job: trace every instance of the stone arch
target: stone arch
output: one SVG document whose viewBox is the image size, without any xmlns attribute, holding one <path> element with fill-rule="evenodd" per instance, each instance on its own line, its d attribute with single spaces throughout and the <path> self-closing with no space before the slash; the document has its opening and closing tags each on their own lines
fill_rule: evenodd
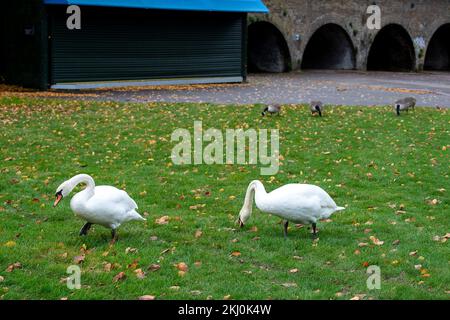
<svg viewBox="0 0 450 320">
<path fill-rule="evenodd" d="M 377 34 L 370 48 L 367 63 L 367 69 L 370 70 L 395 71 L 413 71 L 415 68 L 416 61 L 414 44 L 407 30 L 399 24 L 389 24 L 382 28 Z"/>
<path fill-rule="evenodd" d="M 318 28 L 310 38 L 304 50 L 302 62 L 302 69 L 348 69 L 356 69 L 356 64 L 355 49 L 351 39 L 346 31 L 340 25 L 333 23 L 328 23 Z"/>
<path fill-rule="evenodd" d="M 426 53 L 425 58 L 424 69 L 429 70 L 450 71 L 450 22 L 439 27 L 434 33 L 429 42 Z"/>
<path fill-rule="evenodd" d="M 289 49 L 286 41 L 283 35 L 278 28 L 269 22 L 263 21 L 259 21 L 253 23 L 248 26 L 248 36 L 247 59 L 248 68 L 249 72 L 266 72 L 279 73 L 289 71 L 291 68 L 291 61 Z"/>
</svg>

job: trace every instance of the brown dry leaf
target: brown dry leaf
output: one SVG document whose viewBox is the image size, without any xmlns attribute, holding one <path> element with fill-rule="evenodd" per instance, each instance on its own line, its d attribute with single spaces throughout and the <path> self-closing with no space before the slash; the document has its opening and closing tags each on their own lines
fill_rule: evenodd
<svg viewBox="0 0 450 320">
<path fill-rule="evenodd" d="M 416 250 L 417 251 L 413 251 L 409 253 L 409 256 L 413 256 L 417 255 L 418 251 Z"/>
<path fill-rule="evenodd" d="M 134 272 L 137 278 L 140 279 L 144 279 L 145 277 L 145 272 L 142 271 L 142 269 L 136 269 Z"/>
<path fill-rule="evenodd" d="M 202 263 L 201 261 L 198 261 L 194 262 L 194 265 L 197 267 L 199 267 L 203 264 Z"/>
<path fill-rule="evenodd" d="M 74 257 L 73 261 L 75 262 L 73 263 L 79 264 L 83 262 L 84 262 L 85 258 L 85 255 L 84 254 Z"/>
<path fill-rule="evenodd" d="M 110 272 L 112 270 L 113 266 L 111 263 L 105 263 L 104 267 L 103 268 L 105 272 Z"/>
<path fill-rule="evenodd" d="M 237 251 L 235 251 L 231 253 L 231 256 L 236 257 L 237 257 L 241 256 L 241 252 Z"/>
<path fill-rule="evenodd" d="M 382 241 L 377 238 L 373 236 L 368 237 L 370 238 L 370 239 L 375 245 L 380 246 L 384 244 L 384 241 Z"/>
<path fill-rule="evenodd" d="M 158 264 L 151 264 L 147 269 L 148 271 L 153 272 L 157 271 L 162 267 Z"/>
<path fill-rule="evenodd" d="M 249 230 L 252 232 L 257 232 L 258 230 L 259 229 L 255 226 L 254 226 Z"/>
<path fill-rule="evenodd" d="M 124 272 L 121 272 L 117 274 L 113 279 L 113 283 L 126 279 L 126 276 Z"/>
<path fill-rule="evenodd" d="M 298 273 L 299 270 L 296 268 L 292 269 L 288 272 L 293 273 Z"/>
<path fill-rule="evenodd" d="M 179 263 L 174 266 L 180 271 L 185 272 L 189 271 L 188 270 L 188 265 L 186 263 L 182 262 Z"/>
<path fill-rule="evenodd" d="M 143 295 L 145 296 L 141 296 L 137 299 L 142 300 L 155 300 L 156 298 L 155 296 L 151 295 Z"/>
<path fill-rule="evenodd" d="M 230 300 L 231 299 L 231 295 L 225 295 L 223 298 L 223 300 Z"/>
<path fill-rule="evenodd" d="M 163 216 L 159 218 L 155 219 L 155 223 L 159 225 L 165 225 L 169 223 L 170 217 L 166 215 L 167 216 Z"/>
<path fill-rule="evenodd" d="M 200 238 L 202 236 L 203 232 L 201 230 L 197 230 L 195 233 L 195 238 Z"/>
<path fill-rule="evenodd" d="M 400 242 L 400 240 L 396 239 L 398 240 L 394 240 L 392 244 L 393 245 L 398 245 Z"/>
<path fill-rule="evenodd" d="M 357 248 L 354 252 L 355 255 L 360 255 L 361 253 L 362 252 L 358 249 Z"/>
</svg>

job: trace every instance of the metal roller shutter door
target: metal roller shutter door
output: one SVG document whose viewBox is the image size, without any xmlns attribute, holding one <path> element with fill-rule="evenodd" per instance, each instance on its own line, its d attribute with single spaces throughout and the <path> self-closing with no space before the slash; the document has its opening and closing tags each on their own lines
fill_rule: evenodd
<svg viewBox="0 0 450 320">
<path fill-rule="evenodd" d="M 209 77 L 235 77 L 244 76 L 243 49 L 243 40 L 245 15 L 241 13 L 185 12 L 85 7 L 81 7 L 81 30 L 69 30 L 66 26 L 67 15 L 64 8 L 57 7 L 50 10 L 51 50 L 50 67 L 52 84 L 72 82 L 154 79 Z"/>
</svg>

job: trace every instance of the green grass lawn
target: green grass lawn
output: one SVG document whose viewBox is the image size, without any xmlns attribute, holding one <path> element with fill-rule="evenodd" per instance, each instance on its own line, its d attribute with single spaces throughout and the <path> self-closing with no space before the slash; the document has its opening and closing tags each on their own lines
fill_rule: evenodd
<svg viewBox="0 0 450 320">
<path fill-rule="evenodd" d="M 309 116 L 307 106 L 286 106 L 280 117 L 261 117 L 259 105 L 237 107 L 205 104 L 122 104 L 102 102 L 85 102 L 11 96 L 0 98 L 0 299 L 136 299 L 143 295 L 154 295 L 158 299 L 221 299 L 228 295 L 232 299 L 349 299 L 356 296 L 365 299 L 448 299 L 450 287 L 449 242 L 445 236 L 450 230 L 450 111 L 420 108 L 398 118 L 390 107 L 363 108 L 335 107 L 328 110 L 323 118 Z M 203 120 L 203 128 L 279 128 L 282 165 L 277 176 L 260 176 L 260 167 L 255 165 L 172 165 L 170 155 L 175 143 L 170 140 L 174 128 L 187 128 L 192 132 L 194 120 Z M 315 184 L 326 190 L 345 210 L 318 224 L 320 240 L 313 241 L 307 227 L 290 226 L 288 239 L 284 240 L 279 218 L 254 210 L 252 218 L 242 230 L 233 224 L 242 205 L 248 182 L 260 178 L 268 192 L 286 183 L 297 182 Z M 95 225 L 87 237 L 77 236 L 83 222 L 74 216 L 66 199 L 56 208 L 52 207 L 56 186 L 78 173 L 91 174 L 98 185 L 106 184 L 125 189 L 139 204 L 139 212 L 147 216 L 147 222 L 126 223 L 118 230 L 119 241 L 110 247 L 110 230 Z M 70 291 L 65 284 L 66 270 L 82 253 L 82 289 Z M 381 290 L 368 290 L 366 286 L 368 264 L 381 267 Z M 182 276 L 174 265 L 183 262 L 187 264 L 189 270 Z M 154 221 L 163 216 L 169 216 L 168 224 L 158 224 Z M 112 281 L 121 271 L 127 276 L 121 280 Z M 161 266 L 157 271 L 147 270 L 152 263 Z M 137 277 L 137 268 L 146 274 L 144 278 Z M 15 263 L 21 263 L 19 268 L 6 270 Z M 373 244 L 374 237 L 385 243 Z"/>
</svg>

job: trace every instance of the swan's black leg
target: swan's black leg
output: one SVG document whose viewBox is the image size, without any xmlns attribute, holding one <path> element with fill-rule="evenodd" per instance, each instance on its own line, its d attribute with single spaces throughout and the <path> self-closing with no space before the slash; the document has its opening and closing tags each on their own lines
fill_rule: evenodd
<svg viewBox="0 0 450 320">
<path fill-rule="evenodd" d="M 90 229 L 92 225 L 92 223 L 87 222 L 81 229 L 79 234 L 80 236 L 87 235 L 87 234 Z"/>
<path fill-rule="evenodd" d="M 289 222 L 286 220 L 284 220 L 283 224 L 284 238 L 287 239 L 288 225 Z"/>
<path fill-rule="evenodd" d="M 317 236 L 317 230 L 316 223 L 312 223 L 312 227 L 313 231 L 312 229 L 313 233 L 312 234 L 313 238 L 316 238 Z"/>
<path fill-rule="evenodd" d="M 111 232 L 112 239 L 111 242 L 113 244 L 117 241 L 118 237 L 115 229 L 112 229 Z"/>
</svg>

